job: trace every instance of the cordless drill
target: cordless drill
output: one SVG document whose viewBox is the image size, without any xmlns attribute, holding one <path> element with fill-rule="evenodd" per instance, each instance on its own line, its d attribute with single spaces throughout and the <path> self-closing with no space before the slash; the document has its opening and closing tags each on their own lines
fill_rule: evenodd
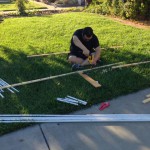
<svg viewBox="0 0 150 150">
<path fill-rule="evenodd" d="M 91 54 L 88 56 L 88 60 L 90 64 L 92 64 L 94 57 L 95 56 Z"/>
</svg>

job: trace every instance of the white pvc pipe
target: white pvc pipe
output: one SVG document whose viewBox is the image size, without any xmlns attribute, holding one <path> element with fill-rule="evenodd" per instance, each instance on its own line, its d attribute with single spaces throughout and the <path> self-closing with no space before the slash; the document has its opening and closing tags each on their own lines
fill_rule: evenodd
<svg viewBox="0 0 150 150">
<path fill-rule="evenodd" d="M 1 81 L 0 82 L 0 86 L 1 84 L 0 88 L 1 87 L 6 85 L 7 86 L 6 84 Z M 9 88 L 6 89 L 8 90 L 12 93 L 15 93 Z"/>
<path fill-rule="evenodd" d="M 11 123 L 34 122 L 70 122 L 95 122 L 102 123 L 107 122 L 105 123 L 120 122 L 150 122 L 150 114 L 96 114 L 78 115 L 44 115 L 38 114 L 34 115 L 31 114 L 27 115 L 0 115 L 0 123 Z"/>
<path fill-rule="evenodd" d="M 63 100 L 72 102 L 78 104 L 78 101 L 72 99 L 66 98 L 63 99 Z"/>
<path fill-rule="evenodd" d="M 87 104 L 87 102 L 76 98 L 68 95 L 67 97 L 72 99 L 78 101 L 78 103 L 85 105 Z"/>
<path fill-rule="evenodd" d="M 0 95 L 3 99 L 5 97 L 0 93 Z"/>
<path fill-rule="evenodd" d="M 12 93 L 13 93 L 15 92 L 10 89 L 11 88 L 6 88 Z"/>
<path fill-rule="evenodd" d="M 1 88 L 0 90 L 0 92 L 4 92 Z M 1 84 L 0 86 L 1 87 Z"/>
<path fill-rule="evenodd" d="M 61 98 L 57 98 L 57 101 L 59 101 L 71 104 L 76 105 L 77 105 L 79 104 L 68 100 L 65 100 Z"/>
<path fill-rule="evenodd" d="M 8 85 L 11 85 L 7 83 L 7 82 L 0 78 L 0 81 L 2 81 L 2 83 L 5 83 L 3 84 L 7 86 Z M 16 88 L 12 87 L 9 87 L 12 89 L 17 92 L 19 92 Z"/>
</svg>

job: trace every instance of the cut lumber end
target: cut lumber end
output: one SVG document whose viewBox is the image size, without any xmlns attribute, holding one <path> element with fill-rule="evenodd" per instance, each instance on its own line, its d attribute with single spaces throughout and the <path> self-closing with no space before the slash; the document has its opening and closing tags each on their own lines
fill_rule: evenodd
<svg viewBox="0 0 150 150">
<path fill-rule="evenodd" d="M 143 102 L 144 104 L 150 102 L 150 98 L 143 100 Z"/>
<path fill-rule="evenodd" d="M 87 75 L 82 72 L 79 72 L 80 77 L 81 76 L 93 86 L 96 88 L 101 87 L 101 84 L 98 83 L 98 81 L 96 81 Z"/>
</svg>

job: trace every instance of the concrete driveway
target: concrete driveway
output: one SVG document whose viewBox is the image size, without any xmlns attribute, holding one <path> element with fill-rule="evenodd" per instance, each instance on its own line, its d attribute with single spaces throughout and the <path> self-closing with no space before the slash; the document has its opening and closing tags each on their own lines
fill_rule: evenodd
<svg viewBox="0 0 150 150">
<path fill-rule="evenodd" d="M 141 123 L 139 122 L 137 123 L 50 123 L 38 124 L 34 126 L 23 129 L 0 137 L 0 149 L 3 150 L 150 150 L 150 122 Z M 142 102 L 145 98 L 146 95 L 150 94 L 150 88 L 135 93 L 124 96 L 119 97 L 110 101 L 110 107 L 109 107 L 102 111 L 98 109 L 100 105 L 96 105 L 91 107 L 91 108 L 75 112 L 72 114 L 150 114 L 150 103 L 143 104 Z"/>
</svg>

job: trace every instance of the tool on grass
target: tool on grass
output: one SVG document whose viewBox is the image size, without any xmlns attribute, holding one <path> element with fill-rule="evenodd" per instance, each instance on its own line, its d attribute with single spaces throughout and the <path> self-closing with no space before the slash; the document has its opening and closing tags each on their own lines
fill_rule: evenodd
<svg viewBox="0 0 150 150">
<path fill-rule="evenodd" d="M 101 103 L 101 104 L 99 108 L 100 111 L 101 109 L 101 111 L 110 106 L 110 103 L 108 102 L 105 102 Z"/>
<path fill-rule="evenodd" d="M 96 65 L 92 64 L 94 59 L 94 55 L 90 54 L 88 57 L 88 61 L 91 66 L 90 67 L 91 69 Z"/>
</svg>

